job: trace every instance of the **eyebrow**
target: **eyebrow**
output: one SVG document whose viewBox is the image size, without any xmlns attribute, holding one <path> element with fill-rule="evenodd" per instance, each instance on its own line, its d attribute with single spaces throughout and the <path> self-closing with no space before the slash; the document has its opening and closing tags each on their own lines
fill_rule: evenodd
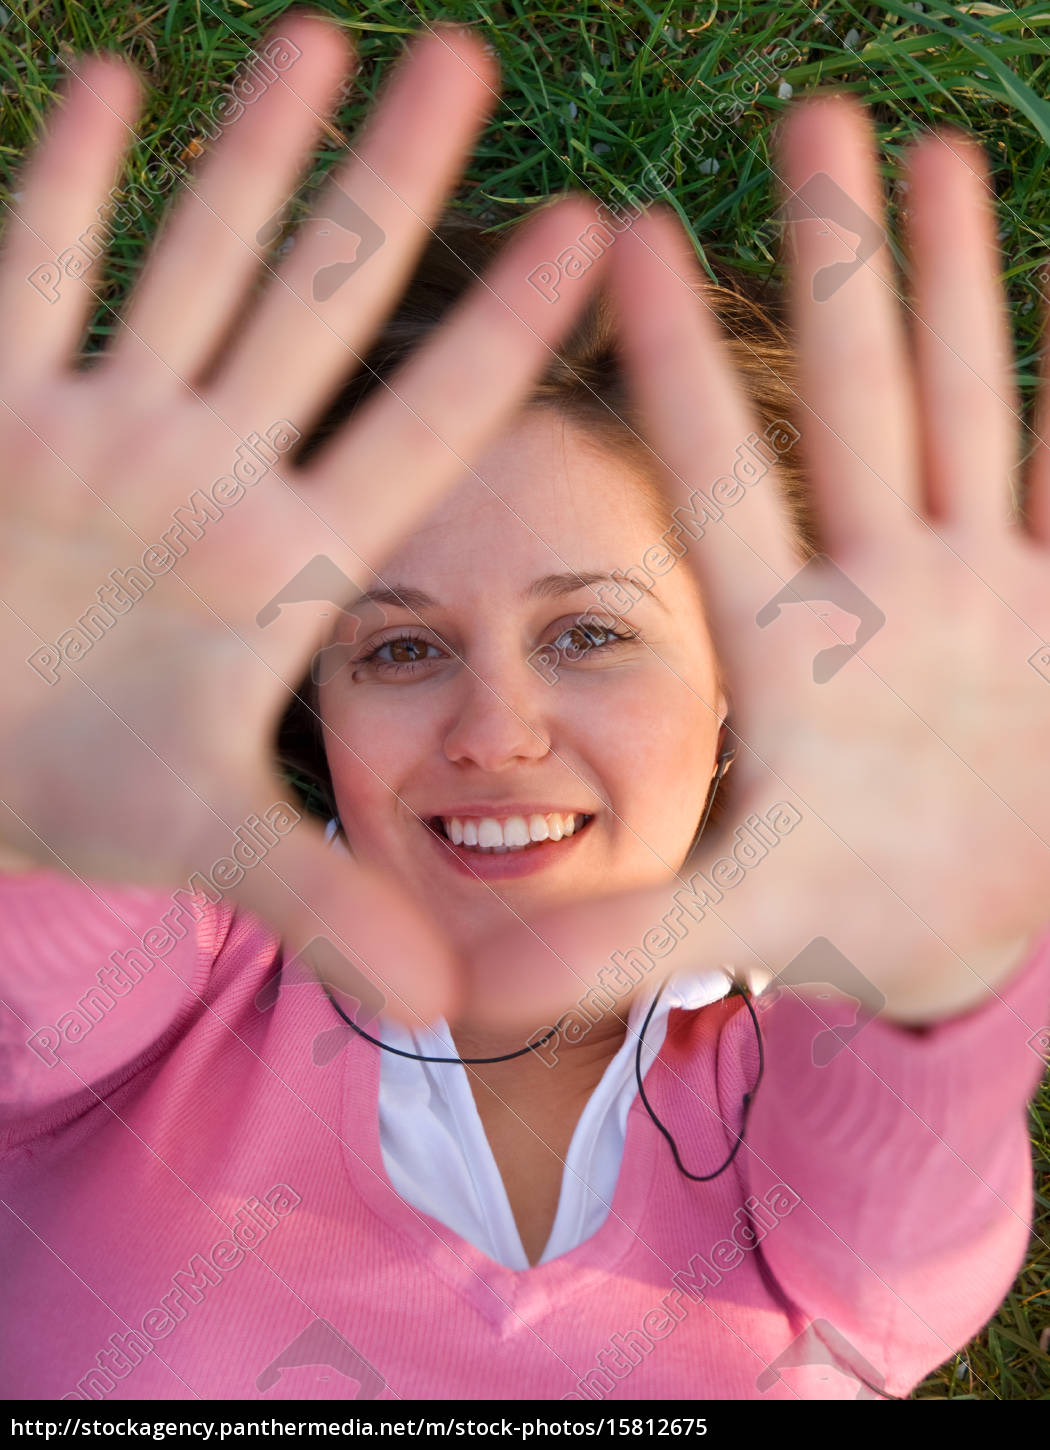
<svg viewBox="0 0 1050 1450">
<path fill-rule="evenodd" d="M 537 577 L 523 592 L 523 598 L 530 599 L 559 598 L 602 582 L 622 586 L 623 582 L 607 572 L 589 572 L 577 573 L 569 571 Z M 429 608 L 439 607 L 439 601 L 420 589 L 406 587 L 372 589 L 359 596 L 350 607 L 354 610 L 371 603 L 391 608 L 400 607 L 413 612 L 422 612 Z M 626 580 L 628 584 L 655 600 L 663 608 L 667 608 L 656 594 L 653 586 L 646 587 L 633 580 Z"/>
</svg>

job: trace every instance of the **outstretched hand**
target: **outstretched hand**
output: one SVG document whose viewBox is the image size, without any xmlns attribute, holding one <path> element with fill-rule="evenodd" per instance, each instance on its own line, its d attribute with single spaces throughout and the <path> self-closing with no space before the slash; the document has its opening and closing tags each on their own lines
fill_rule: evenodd
<svg viewBox="0 0 1050 1450">
<path fill-rule="evenodd" d="M 792 979 L 832 984 L 893 1020 L 916 1024 L 961 1012 L 999 987 L 1050 918 L 1050 465 L 1050 400 L 1044 385 L 1037 439 L 1022 431 L 995 243 L 994 196 L 980 148 L 956 131 L 936 132 L 915 145 L 908 164 L 910 289 L 902 306 L 889 252 L 872 127 L 860 106 L 831 95 L 796 105 L 783 129 L 778 155 L 791 245 L 790 292 L 800 376 L 798 425 L 823 553 L 804 563 L 773 470 L 755 485 L 729 487 L 736 450 L 757 426 L 708 311 L 692 295 L 700 280 L 691 247 L 668 214 L 650 214 L 614 244 L 611 269 L 627 364 L 673 509 L 703 522 L 684 534 L 727 672 L 737 745 L 723 825 L 666 887 L 552 913 L 479 948 L 474 965 L 478 1015 L 546 1022 L 604 978 L 613 952 L 649 957 L 653 984 L 670 971 L 724 963 L 754 982 L 804 962 Z M 784 803 L 761 854 L 746 825 Z M 860 261 L 852 252 L 859 225 L 881 241 Z M 488 969 L 490 958 L 501 961 L 498 1001 Z"/>
<path fill-rule="evenodd" d="M 495 68 L 479 41 L 445 29 L 415 45 L 346 161 L 335 169 L 292 249 L 256 289 L 272 216 L 289 199 L 351 60 L 342 31 L 317 16 L 286 14 L 260 48 L 275 64 L 182 191 L 109 349 L 86 371 L 75 366 L 99 274 L 56 265 L 98 222 L 139 107 L 135 72 L 116 59 L 82 58 L 22 181 L 20 205 L 7 217 L 0 274 L 0 452 L 3 708 L 0 718 L 0 850 L 6 860 L 71 872 L 85 879 L 188 885 L 206 878 L 269 921 L 294 949 L 323 934 L 379 980 L 390 1012 L 413 1023 L 447 1009 L 456 992 L 452 955 L 396 885 L 334 856 L 316 824 L 297 814 L 273 761 L 276 726 L 294 688 L 349 594 L 512 417 L 596 278 L 598 267 L 552 305 L 525 280 L 537 265 L 569 244 L 591 216 L 580 200 L 550 207 L 516 238 L 432 341 L 304 467 L 292 463 L 293 442 L 308 433 L 404 288 L 495 93 Z M 349 269 L 339 227 L 319 223 L 353 205 L 371 254 Z"/>
</svg>

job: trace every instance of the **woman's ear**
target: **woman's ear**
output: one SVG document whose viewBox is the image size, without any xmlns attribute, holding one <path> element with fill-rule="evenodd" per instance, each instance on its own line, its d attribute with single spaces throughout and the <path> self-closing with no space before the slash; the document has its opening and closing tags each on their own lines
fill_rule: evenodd
<svg viewBox="0 0 1050 1450">
<path fill-rule="evenodd" d="M 716 707 L 721 723 L 717 739 L 716 756 L 712 777 L 717 773 L 723 773 L 728 769 L 735 752 L 735 741 L 731 735 L 731 726 L 730 721 L 731 705 L 724 689 L 720 688 Z"/>
</svg>

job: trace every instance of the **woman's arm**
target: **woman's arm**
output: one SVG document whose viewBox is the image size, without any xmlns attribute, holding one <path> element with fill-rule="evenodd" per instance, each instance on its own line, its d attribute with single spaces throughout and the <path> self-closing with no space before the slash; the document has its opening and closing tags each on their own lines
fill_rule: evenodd
<svg viewBox="0 0 1050 1450">
<path fill-rule="evenodd" d="M 859 1004 L 784 993 L 766 1011 L 758 997 L 766 1065 L 739 1156 L 742 1201 L 782 1182 L 798 1201 L 759 1246 L 777 1287 L 795 1311 L 797 1338 L 783 1345 L 785 1379 L 792 1363 L 819 1363 L 833 1344 L 837 1370 L 854 1375 L 865 1364 L 884 1393 L 903 1395 L 971 1338 L 997 1309 L 1025 1257 L 1031 1228 L 1032 1172 L 1026 1105 L 1041 1078 L 1050 1020 L 1050 934 L 1045 934 L 999 992 L 974 1009 L 921 1032 L 866 1016 Z M 737 1039 L 720 1054 L 719 1097 L 730 1134 L 737 1128 L 741 1095 L 754 1082 L 757 1065 L 750 1020 L 740 1011 L 729 1028 Z"/>
<path fill-rule="evenodd" d="M 23 874 L 0 876 L 0 966 L 4 983 L 0 1008 L 0 1080 L 5 1084 L 0 1112 L 0 1147 L 8 1147 L 56 1127 L 89 1106 L 151 1059 L 166 1038 L 199 1003 L 214 962 L 227 941 L 232 913 L 228 903 L 198 893 L 94 884 L 37 868 Z M 265 948 L 267 933 L 255 927 L 260 946 Z"/>
</svg>

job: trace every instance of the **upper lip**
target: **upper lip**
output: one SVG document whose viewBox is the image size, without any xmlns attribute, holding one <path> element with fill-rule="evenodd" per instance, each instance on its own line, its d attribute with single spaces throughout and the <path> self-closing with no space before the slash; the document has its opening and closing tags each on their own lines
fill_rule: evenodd
<svg viewBox="0 0 1050 1450">
<path fill-rule="evenodd" d="M 458 805 L 429 812 L 423 819 L 462 817 L 494 818 L 540 814 L 589 815 L 592 811 L 560 804 L 507 802 L 497 804 L 483 802 Z"/>
</svg>

